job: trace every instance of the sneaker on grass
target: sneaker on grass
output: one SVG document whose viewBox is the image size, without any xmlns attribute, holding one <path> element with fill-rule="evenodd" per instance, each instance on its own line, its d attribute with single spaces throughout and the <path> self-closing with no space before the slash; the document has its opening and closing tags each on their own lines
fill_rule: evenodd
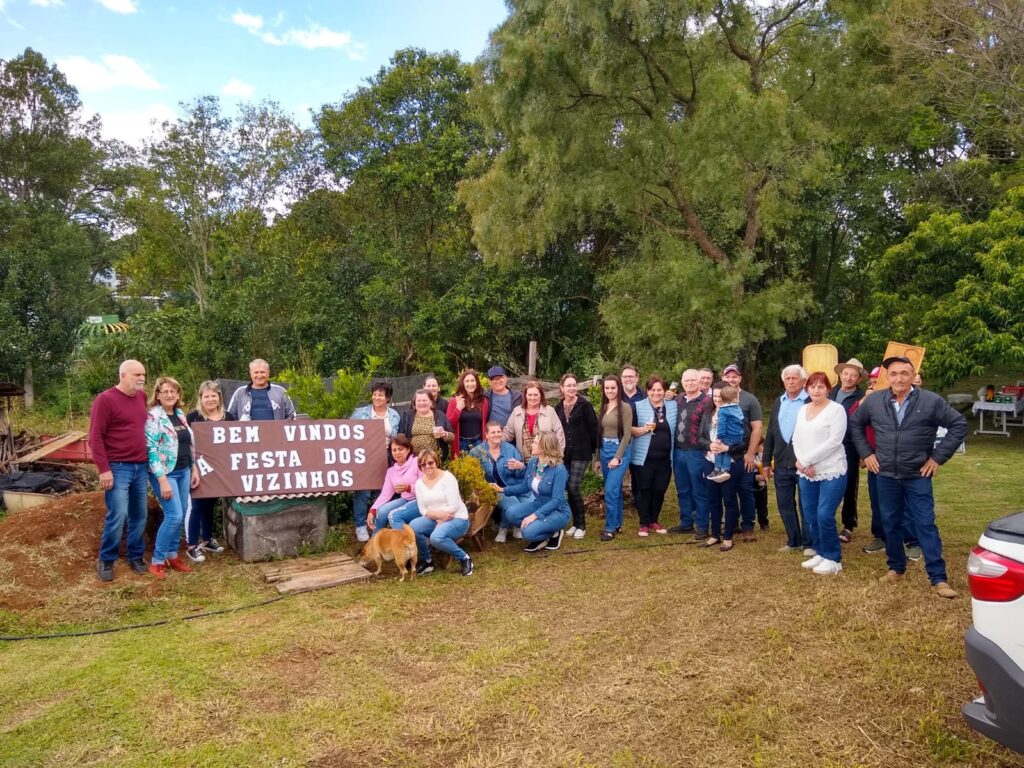
<svg viewBox="0 0 1024 768">
<path fill-rule="evenodd" d="M 498 532 L 494 540 L 496 544 L 497 543 L 502 544 L 506 543 L 508 535 L 509 529 L 505 528 L 499 528 Z"/>
<path fill-rule="evenodd" d="M 565 531 L 559 530 L 555 535 L 548 539 L 548 540 L 544 547 L 547 550 L 557 550 L 560 548 Z"/>
<path fill-rule="evenodd" d="M 872 554 L 885 551 L 885 542 L 879 538 L 874 538 L 871 542 L 864 547 L 863 551 L 868 554 Z"/>
<path fill-rule="evenodd" d="M 434 567 L 432 561 L 425 561 L 427 562 L 418 563 L 416 567 L 416 573 L 419 575 L 428 575 L 434 571 Z"/>
<path fill-rule="evenodd" d="M 524 548 L 524 552 L 535 553 L 545 548 L 548 543 L 549 539 L 543 539 L 530 543 Z"/>
<path fill-rule="evenodd" d="M 187 557 L 194 562 L 204 562 L 206 558 L 199 544 L 186 547 L 186 551 Z"/>
<path fill-rule="evenodd" d="M 206 552 L 216 554 L 221 554 L 226 550 L 214 537 L 200 544 L 201 549 Z"/>
<path fill-rule="evenodd" d="M 472 575 L 474 571 L 474 567 L 472 559 L 468 556 L 463 560 L 461 562 L 461 576 L 465 577 Z"/>
</svg>

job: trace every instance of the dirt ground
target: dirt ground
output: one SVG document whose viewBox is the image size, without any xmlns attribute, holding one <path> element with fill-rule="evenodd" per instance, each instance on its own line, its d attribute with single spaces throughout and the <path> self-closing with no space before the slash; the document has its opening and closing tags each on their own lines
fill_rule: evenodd
<svg viewBox="0 0 1024 768">
<path fill-rule="evenodd" d="M 0 609 L 23 611 L 43 606 L 59 591 L 66 592 L 76 588 L 102 589 L 104 585 L 95 578 L 95 566 L 106 508 L 102 491 L 65 496 L 45 505 L 8 514 L 0 523 Z M 154 520 L 160 518 L 160 510 L 156 500 L 149 498 L 148 542 Z"/>
</svg>

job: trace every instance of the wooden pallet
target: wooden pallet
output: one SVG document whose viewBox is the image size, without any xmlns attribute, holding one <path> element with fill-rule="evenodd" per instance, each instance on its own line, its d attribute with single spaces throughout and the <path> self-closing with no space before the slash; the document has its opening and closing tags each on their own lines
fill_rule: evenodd
<svg viewBox="0 0 1024 768">
<path fill-rule="evenodd" d="M 356 562 L 351 556 L 341 553 L 333 553 L 320 557 L 304 557 L 281 562 L 262 564 L 259 568 L 267 582 L 274 584 L 279 593 L 293 593 L 321 589 L 370 579 L 372 574 Z"/>
</svg>

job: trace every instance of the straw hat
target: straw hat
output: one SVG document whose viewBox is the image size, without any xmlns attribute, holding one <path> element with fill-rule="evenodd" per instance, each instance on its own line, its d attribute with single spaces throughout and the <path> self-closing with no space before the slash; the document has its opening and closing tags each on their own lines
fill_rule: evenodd
<svg viewBox="0 0 1024 768">
<path fill-rule="evenodd" d="M 837 364 L 834 369 L 837 375 L 841 375 L 842 370 L 847 367 L 852 367 L 858 370 L 862 378 L 867 377 L 867 372 L 862 364 L 855 356 L 844 363 Z"/>
</svg>

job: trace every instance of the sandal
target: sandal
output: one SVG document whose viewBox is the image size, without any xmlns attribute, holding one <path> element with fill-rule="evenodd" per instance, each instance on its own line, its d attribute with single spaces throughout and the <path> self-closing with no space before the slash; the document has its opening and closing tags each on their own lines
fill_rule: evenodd
<svg viewBox="0 0 1024 768">
<path fill-rule="evenodd" d="M 719 548 L 721 552 L 727 552 L 731 550 L 735 546 L 735 542 L 731 541 L 727 544 L 723 542 Z"/>
<path fill-rule="evenodd" d="M 704 542 L 701 546 L 704 548 L 710 548 L 720 544 L 721 543 L 721 539 L 714 538 L 710 538 Z"/>
</svg>

